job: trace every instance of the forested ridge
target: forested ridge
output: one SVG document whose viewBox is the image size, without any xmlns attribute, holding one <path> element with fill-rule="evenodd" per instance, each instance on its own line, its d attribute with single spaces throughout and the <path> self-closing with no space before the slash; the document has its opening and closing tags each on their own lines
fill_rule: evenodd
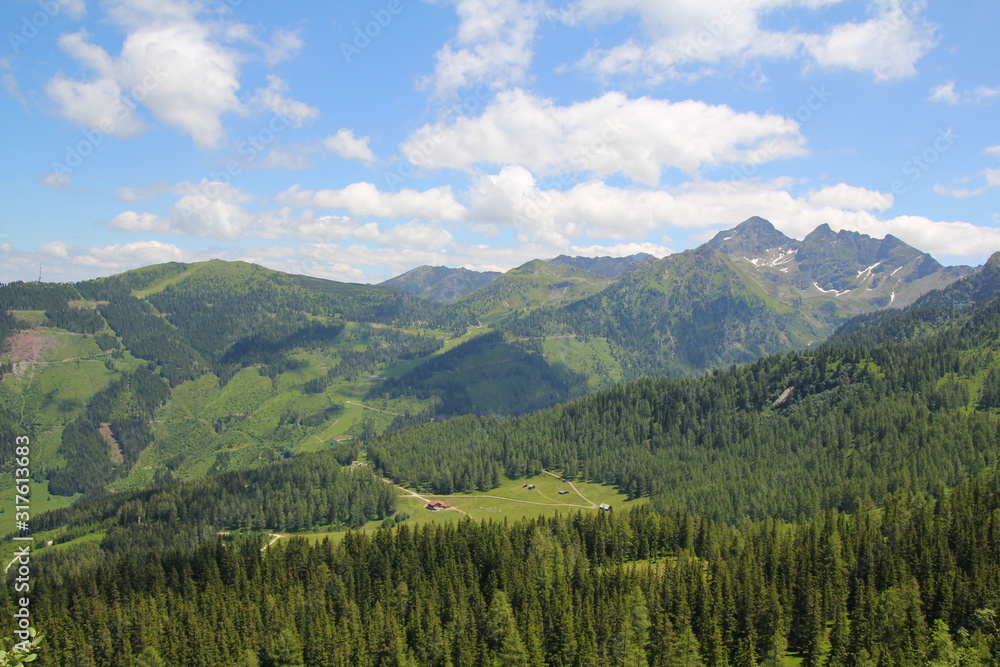
<svg viewBox="0 0 1000 667">
<path fill-rule="evenodd" d="M 995 665 L 1000 652 L 996 613 L 1000 586 L 1000 501 L 993 478 L 966 481 L 936 501 L 899 492 L 888 497 L 883 511 L 867 506 L 849 515 L 831 509 L 795 526 L 771 519 L 734 528 L 683 512 L 589 513 L 507 524 L 466 522 L 446 527 L 398 527 L 369 534 L 349 533 L 341 544 L 282 541 L 262 552 L 256 539 L 211 540 L 188 550 L 168 548 L 97 562 L 91 549 L 75 560 L 55 555 L 45 562 L 34 591 L 32 611 L 47 639 L 37 664 L 72 667 L 152 665 L 481 666 L 782 665 L 789 654 L 801 657 L 804 665 L 896 667 L 900 666 Z M 11 610 L 11 592 L 5 588 L 0 605 Z"/>
<path fill-rule="evenodd" d="M 657 378 L 619 385 L 572 402 L 509 421 L 471 416 L 387 434 L 369 443 L 369 455 L 390 477 L 440 494 L 491 488 L 501 475 L 516 478 L 548 469 L 617 486 L 633 497 L 649 495 L 671 507 L 683 507 L 726 521 L 774 516 L 790 519 L 831 508 L 852 511 L 863 498 L 879 499 L 898 489 L 933 494 L 997 464 L 1000 421 L 993 409 L 1000 394 L 997 334 L 1000 329 L 1000 301 L 992 300 L 963 311 L 950 311 L 948 324 L 912 341 L 865 347 L 841 347 L 836 341 L 812 353 L 790 353 L 711 373 L 698 379 Z M 926 311 L 920 303 L 896 316 L 910 323 Z M 883 324 L 883 331 L 899 327 L 891 321 Z"/>
<path fill-rule="evenodd" d="M 36 664 L 73 666 L 238 665 L 265 667 L 319 665 L 642 665 L 973 666 L 1000 663 L 1000 446 L 1000 311 L 998 263 L 992 261 L 983 272 L 894 314 L 848 324 L 828 343 L 812 351 L 775 355 L 694 378 L 644 378 L 521 417 L 462 416 L 365 439 L 369 466 L 349 466 L 360 450 L 345 446 L 180 482 L 161 469 L 149 489 L 112 494 L 92 493 L 68 508 L 33 517 L 33 529 L 46 531 L 57 544 L 33 556 L 32 614 L 47 640 Z M 331 334 L 341 321 L 333 315 L 287 311 L 297 328 L 265 327 L 257 369 L 236 345 L 249 339 L 208 323 L 197 341 L 172 323 L 169 301 L 97 292 L 86 292 L 107 322 L 118 321 L 137 338 L 176 341 L 174 369 L 203 372 L 201 385 L 157 371 L 170 364 L 139 365 L 90 398 L 78 421 L 122 435 L 122 456 L 133 458 L 156 406 L 170 391 L 221 392 L 209 372 L 243 367 L 232 378 L 248 388 L 271 385 L 266 357 L 297 331 Z M 396 511 L 396 490 L 379 477 L 439 495 L 483 490 L 546 469 L 573 479 L 607 483 L 648 502 L 634 510 L 589 511 L 521 521 L 426 525 Z M 354 336 L 359 348 L 337 359 L 356 372 L 389 351 L 398 358 L 435 349 L 439 341 L 393 329 L 345 324 L 334 336 Z M 64 456 L 97 463 L 98 443 L 67 427 Z M 335 542 L 264 538 L 263 534 L 359 528 Z M 432 361 L 447 373 L 459 368 L 473 346 L 456 348 Z M 239 300 L 201 300 L 191 312 L 243 308 Z M 499 333 L 477 343 L 490 352 L 513 350 Z M 163 269 L 141 286 L 183 275 L 183 266 Z M 0 596 L 2 613 L 14 611 L 10 586 Z M 417 368 L 409 378 L 436 389 Z M 399 391 L 405 384 L 387 380 L 381 391 Z M 135 316 L 115 312 L 125 302 Z"/>
</svg>

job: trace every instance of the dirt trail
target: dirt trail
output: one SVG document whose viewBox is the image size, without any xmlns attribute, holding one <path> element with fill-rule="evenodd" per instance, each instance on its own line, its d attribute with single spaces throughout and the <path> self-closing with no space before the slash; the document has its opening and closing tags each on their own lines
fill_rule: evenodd
<svg viewBox="0 0 1000 667">
<path fill-rule="evenodd" d="M 345 400 L 345 403 L 361 407 L 368 410 L 379 412 L 384 414 L 388 414 L 396 416 L 402 416 L 397 413 L 392 412 L 375 408 L 358 403 L 353 401 Z"/>
<path fill-rule="evenodd" d="M 392 486 L 405 492 L 402 496 L 407 497 L 415 497 L 423 501 L 425 504 L 430 502 L 430 500 L 424 496 L 419 494 L 414 491 L 393 483 L 389 480 L 384 478 L 382 480 L 393 485 Z M 467 516 L 471 516 L 466 512 L 458 508 L 450 507 L 445 511 L 452 510 Z M 470 496 L 455 496 L 460 497 L 468 498 Z M 452 497 L 450 496 L 437 496 L 440 497 Z"/>
<path fill-rule="evenodd" d="M 598 505 L 582 494 L 572 481 L 567 481 L 570 487 L 581 499 L 590 504 L 588 507 L 592 509 L 598 507 Z M 548 471 L 542 471 L 546 474 L 557 478 L 562 479 L 559 475 Z"/>
</svg>

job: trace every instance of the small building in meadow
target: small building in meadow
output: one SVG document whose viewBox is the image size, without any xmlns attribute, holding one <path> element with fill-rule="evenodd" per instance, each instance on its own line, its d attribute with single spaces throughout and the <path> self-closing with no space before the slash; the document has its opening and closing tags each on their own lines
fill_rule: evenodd
<svg viewBox="0 0 1000 667">
<path fill-rule="evenodd" d="M 446 509 L 450 508 L 450 505 L 438 500 L 431 500 L 427 502 L 426 508 L 434 511 Z"/>
<path fill-rule="evenodd" d="M 599 509 L 605 511 L 611 511 L 612 509 L 611 505 L 610 505 L 606 503 L 602 503 L 599 505 Z"/>
</svg>

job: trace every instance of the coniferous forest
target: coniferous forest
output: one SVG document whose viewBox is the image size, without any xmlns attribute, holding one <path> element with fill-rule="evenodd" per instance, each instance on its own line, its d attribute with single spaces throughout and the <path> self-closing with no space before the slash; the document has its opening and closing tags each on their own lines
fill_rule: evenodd
<svg viewBox="0 0 1000 667">
<path fill-rule="evenodd" d="M 319 301 L 305 314 L 296 287 L 261 284 L 258 299 L 279 302 L 274 315 L 241 298 L 193 304 L 174 289 L 147 301 L 110 293 L 145 283 L 80 285 L 119 338 L 106 336 L 108 351 L 122 344 L 141 361 L 98 392 L 62 431 L 58 455 L 69 464 L 48 474 L 49 491 L 84 494 L 69 506 L 35 516 L 32 529 L 57 536 L 32 562 L 31 613 L 44 637 L 37 665 L 150 667 L 155 665 L 330 666 L 658 665 L 963 666 L 1000 664 L 1000 309 L 996 262 L 980 272 L 901 311 L 849 321 L 825 344 L 809 351 L 783 353 L 691 378 L 654 377 L 621 384 L 546 409 L 508 418 L 468 414 L 415 425 L 403 414 L 389 431 L 330 448 L 184 479 L 160 469 L 149 487 L 106 493 L 106 485 L 134 463 L 156 435 L 151 428 L 175 388 L 207 373 L 230 378 L 247 366 L 291 364 L 281 353 L 344 335 L 336 301 Z M 396 484 L 427 494 L 481 493 L 545 470 L 568 479 L 611 485 L 637 504 L 507 521 L 420 523 L 400 511 Z M 434 353 L 441 341 L 393 329 L 364 328 L 328 372 L 303 385 L 304 394 L 319 395 L 346 370 Z M 476 345 L 458 346 L 431 361 L 447 371 L 481 350 L 517 360 L 526 351 L 491 333 Z M 401 297 L 386 304 L 373 301 L 366 316 L 394 323 L 435 314 Z M 47 306 L 46 321 L 88 332 L 96 315 L 62 314 L 61 295 Z M 419 367 L 382 385 L 386 393 L 435 390 Z M 95 429 L 106 424 L 125 465 L 113 465 Z M 13 614 L 19 600 L 9 585 L 0 594 L 1 613 Z M 194 334 L 176 323 L 219 308 Z M 256 318 L 256 333 L 225 326 L 234 317 Z M 307 537 L 319 530 L 339 531 L 337 539 Z"/>
</svg>

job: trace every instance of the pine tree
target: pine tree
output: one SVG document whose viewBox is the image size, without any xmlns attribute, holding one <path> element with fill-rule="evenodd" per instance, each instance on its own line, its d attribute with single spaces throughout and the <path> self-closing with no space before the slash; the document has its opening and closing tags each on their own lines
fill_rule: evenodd
<svg viewBox="0 0 1000 667">
<path fill-rule="evenodd" d="M 526 667 L 530 664 L 528 652 L 517 626 L 512 608 L 504 591 L 498 590 L 495 594 L 489 608 L 487 622 L 487 636 L 490 646 L 491 664 L 497 667 Z"/>
<path fill-rule="evenodd" d="M 635 587 L 625 599 L 624 604 L 625 617 L 616 638 L 611 657 L 611 664 L 617 667 L 648 667 L 648 662 L 646 654 L 646 646 L 648 641 L 649 613 L 645 596 L 639 588 Z"/>
</svg>

